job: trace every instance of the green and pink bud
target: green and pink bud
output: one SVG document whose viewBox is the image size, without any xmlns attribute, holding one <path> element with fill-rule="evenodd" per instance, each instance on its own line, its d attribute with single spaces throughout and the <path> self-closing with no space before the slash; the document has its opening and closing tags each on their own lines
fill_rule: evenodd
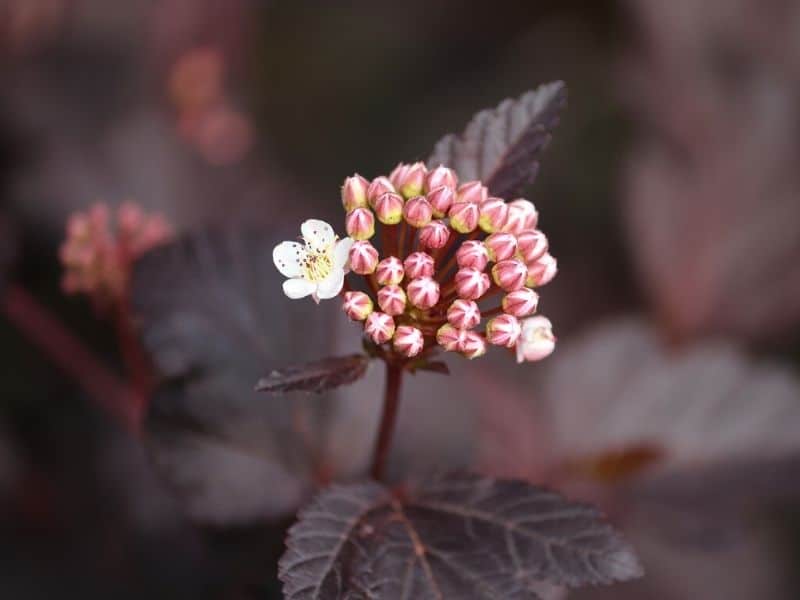
<svg viewBox="0 0 800 600">
<path fill-rule="evenodd" d="M 415 327 L 406 325 L 398 326 L 394 335 L 393 344 L 394 350 L 403 356 L 409 358 L 416 356 L 422 351 L 424 344 L 424 339 L 421 330 Z"/>
<path fill-rule="evenodd" d="M 543 286 L 550 282 L 557 275 L 557 261 L 552 255 L 546 253 L 534 262 L 528 265 L 527 270 L 527 275 L 526 284 L 530 287 L 538 287 Z"/>
<path fill-rule="evenodd" d="M 393 192 L 386 192 L 377 199 L 374 207 L 376 216 L 381 223 L 387 225 L 396 225 L 402 220 L 404 203 L 403 199 L 400 195 Z"/>
<path fill-rule="evenodd" d="M 470 267 L 464 267 L 457 271 L 454 278 L 457 293 L 460 298 L 468 300 L 478 300 L 489 290 L 491 283 L 487 274 Z"/>
<path fill-rule="evenodd" d="M 502 230 L 517 235 L 528 229 L 535 229 L 538 222 L 538 213 L 534 205 L 530 201 L 523 199 L 518 199 L 508 203 L 508 218 Z"/>
<path fill-rule="evenodd" d="M 450 324 L 458 329 L 471 329 L 477 326 L 481 320 L 481 314 L 478 306 L 476 302 L 470 300 L 460 299 L 456 299 L 447 310 L 447 319 Z"/>
<path fill-rule="evenodd" d="M 396 190 L 388 178 L 384 176 L 381 176 L 376 178 L 369 184 L 367 192 L 367 197 L 369 205 L 374 209 L 379 198 L 387 193 L 396 193 Z"/>
<path fill-rule="evenodd" d="M 462 243 L 456 254 L 457 265 L 462 268 L 472 268 L 482 272 L 486 267 L 489 260 L 489 254 L 487 249 L 483 242 L 475 240 L 469 240 Z"/>
<path fill-rule="evenodd" d="M 531 362 L 544 359 L 554 351 L 556 339 L 552 331 L 552 324 L 546 317 L 540 316 L 534 316 L 523 321 L 521 325 L 521 334 L 516 346 L 516 356 L 518 364 L 527 361 Z"/>
<path fill-rule="evenodd" d="M 502 298 L 502 307 L 503 311 L 518 318 L 526 317 L 535 313 L 538 306 L 539 296 L 535 291 L 527 287 L 524 287 L 509 293 Z"/>
<path fill-rule="evenodd" d="M 485 338 L 481 335 L 473 331 L 465 331 L 459 343 L 458 351 L 464 356 L 471 360 L 484 355 L 487 350 L 487 344 Z"/>
<path fill-rule="evenodd" d="M 440 296 L 440 287 L 438 282 L 431 277 L 420 277 L 409 282 L 406 289 L 409 301 L 415 307 L 422 310 L 428 310 L 438 303 Z"/>
<path fill-rule="evenodd" d="M 348 236 L 358 241 L 370 239 L 375 234 L 375 219 L 372 211 L 368 208 L 361 207 L 351 210 L 346 216 L 345 223 Z"/>
<path fill-rule="evenodd" d="M 368 207 L 367 191 L 370 184 L 368 180 L 358 174 L 354 174 L 353 176 L 346 178 L 342 186 L 341 191 L 342 203 L 346 211 L 349 212 L 357 208 Z"/>
<path fill-rule="evenodd" d="M 515 346 L 521 335 L 521 326 L 517 318 L 512 315 L 506 314 L 502 314 L 495 317 L 488 322 L 486 328 L 486 339 L 491 344 L 510 348 Z"/>
<path fill-rule="evenodd" d="M 379 255 L 377 249 L 368 241 L 356 241 L 351 247 L 349 253 L 349 261 L 350 269 L 355 273 L 361 275 L 369 275 L 375 272 L 377 266 L 379 261 Z"/>
<path fill-rule="evenodd" d="M 459 329 L 448 323 L 446 323 L 437 330 L 436 337 L 437 343 L 446 351 L 458 351 L 465 333 L 465 330 Z"/>
<path fill-rule="evenodd" d="M 492 197 L 488 199 L 480 205 L 479 225 L 481 229 L 487 233 L 493 233 L 501 230 L 507 221 L 509 208 L 505 201 L 501 199 Z"/>
<path fill-rule="evenodd" d="M 431 206 L 425 196 L 416 196 L 407 201 L 403 208 L 403 217 L 407 223 L 416 228 L 421 228 L 430 223 L 433 215 Z"/>
<path fill-rule="evenodd" d="M 389 315 L 379 312 L 372 312 L 365 320 L 364 330 L 367 336 L 375 343 L 379 345 L 387 342 L 391 340 L 395 332 L 395 323 L 393 318 Z"/>
<path fill-rule="evenodd" d="M 436 249 L 444 247 L 447 243 L 451 235 L 451 231 L 447 224 L 439 220 L 434 220 L 421 229 L 419 236 L 420 245 L 428 249 Z"/>
<path fill-rule="evenodd" d="M 477 204 L 459 201 L 453 204 L 449 210 L 450 226 L 457 232 L 463 234 L 469 233 L 475 230 L 478 226 L 479 214 L 479 208 Z"/>
<path fill-rule="evenodd" d="M 419 195 L 423 193 L 425 179 L 427 174 L 427 170 L 423 162 L 418 162 L 413 164 L 399 164 L 390 175 L 389 179 L 399 193 L 408 199 Z"/>
<path fill-rule="evenodd" d="M 458 183 L 458 179 L 456 173 L 451 169 L 450 169 L 441 165 L 428 172 L 426 176 L 424 189 L 428 193 L 442 186 L 454 191 L 456 190 Z"/>
<path fill-rule="evenodd" d="M 412 252 L 405 260 L 403 264 L 406 275 L 412 279 L 424 277 L 432 277 L 434 273 L 434 259 L 428 254 L 424 252 Z"/>
<path fill-rule="evenodd" d="M 543 256 L 548 250 L 548 241 L 544 233 L 535 229 L 529 229 L 524 231 L 517 236 L 518 254 L 526 264 L 533 263 Z"/>
<path fill-rule="evenodd" d="M 502 289 L 507 292 L 511 292 L 520 289 L 525 286 L 528 275 L 528 269 L 525 264 L 518 260 L 514 259 L 509 259 L 498 262 L 492 269 L 492 277 L 495 283 Z"/>
<path fill-rule="evenodd" d="M 479 205 L 486 201 L 488 198 L 488 189 L 479 181 L 469 181 L 459 186 L 456 196 L 456 202 L 464 202 Z"/>
<path fill-rule="evenodd" d="M 433 215 L 437 218 L 441 218 L 447 215 L 451 207 L 455 200 L 455 192 L 450 188 L 445 186 L 441 186 L 431 191 L 427 194 L 427 198 L 432 207 Z"/>
<path fill-rule="evenodd" d="M 397 316 L 403 313 L 406 307 L 406 295 L 402 288 L 398 285 L 387 285 L 378 290 L 377 295 L 378 305 L 383 312 L 391 316 Z"/>
<path fill-rule="evenodd" d="M 392 256 L 380 261 L 375 269 L 376 279 L 379 284 L 384 286 L 389 285 L 397 285 L 403 280 L 404 274 L 403 263 L 396 257 Z"/>
<path fill-rule="evenodd" d="M 364 321 L 373 311 L 374 306 L 372 301 L 366 293 L 358 291 L 349 291 L 344 294 L 344 299 L 342 309 L 352 321 Z"/>
<path fill-rule="evenodd" d="M 517 251 L 518 245 L 516 237 L 510 233 L 498 232 L 490 235 L 484 240 L 484 244 L 488 252 L 489 258 L 492 262 L 499 262 L 513 258 Z"/>
</svg>

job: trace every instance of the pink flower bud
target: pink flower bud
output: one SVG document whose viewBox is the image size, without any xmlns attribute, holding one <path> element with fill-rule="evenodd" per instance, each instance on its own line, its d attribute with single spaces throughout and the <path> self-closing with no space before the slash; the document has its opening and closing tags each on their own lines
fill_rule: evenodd
<svg viewBox="0 0 800 600">
<path fill-rule="evenodd" d="M 486 338 L 489 343 L 494 345 L 503 346 L 511 348 L 516 344 L 521 334 L 521 327 L 519 322 L 516 317 L 508 314 L 502 314 L 495 317 L 488 322 L 486 328 Z"/>
<path fill-rule="evenodd" d="M 538 294 L 530 288 L 524 287 L 507 294 L 502 300 L 502 309 L 507 313 L 519 318 L 522 318 L 533 314 L 537 309 L 539 298 Z"/>
<path fill-rule="evenodd" d="M 454 279 L 458 296 L 464 299 L 471 300 L 477 300 L 487 292 L 491 285 L 488 275 L 476 269 L 468 267 L 460 268 L 455 274 Z"/>
<path fill-rule="evenodd" d="M 477 326 L 481 320 L 481 314 L 478 306 L 474 301 L 461 299 L 456 299 L 447 310 L 447 319 L 450 324 L 459 329 L 471 329 Z"/>
<path fill-rule="evenodd" d="M 552 324 L 546 317 L 540 316 L 536 316 L 524 320 L 521 325 L 521 335 L 516 346 L 516 356 L 518 364 L 524 361 L 538 361 L 550 355 L 554 351 L 556 339 L 552 331 Z"/>
<path fill-rule="evenodd" d="M 378 264 L 375 272 L 377 281 L 381 285 L 398 285 L 403 279 L 404 275 L 404 271 L 402 263 L 398 258 L 392 256 L 382 260 Z"/>
<path fill-rule="evenodd" d="M 470 240 L 462 243 L 456 254 L 456 259 L 459 267 L 463 268 L 468 267 L 481 271 L 484 270 L 489 260 L 488 250 L 481 241 Z"/>
<path fill-rule="evenodd" d="M 442 221 L 438 220 L 434 220 L 421 229 L 419 236 L 420 243 L 423 247 L 431 249 L 436 249 L 444 247 L 449 239 L 450 235 L 450 228 Z"/>
<path fill-rule="evenodd" d="M 367 195 L 369 205 L 374 209 L 379 198 L 387 193 L 394 193 L 396 192 L 395 188 L 387 177 L 381 176 L 373 180 L 368 186 Z"/>
<path fill-rule="evenodd" d="M 381 223 L 388 225 L 394 225 L 398 223 L 402 220 L 404 203 L 401 196 L 392 192 L 386 192 L 375 201 L 375 212 L 378 219 Z"/>
<path fill-rule="evenodd" d="M 517 290 L 525 286 L 527 275 L 528 277 L 528 269 L 524 263 L 515 259 L 499 261 L 492 269 L 492 276 L 495 282 L 499 287 L 508 292 Z"/>
<path fill-rule="evenodd" d="M 421 161 L 410 165 L 400 163 L 391 174 L 389 179 L 397 190 L 406 198 L 411 198 L 419 195 L 423 192 L 424 182 L 427 172 L 425 165 Z"/>
<path fill-rule="evenodd" d="M 519 256 L 528 264 L 536 261 L 546 253 L 548 248 L 548 241 L 544 233 L 538 230 L 533 229 L 529 229 L 524 231 L 517 236 L 518 250 Z"/>
<path fill-rule="evenodd" d="M 375 232 L 375 222 L 373 212 L 368 208 L 355 208 L 346 215 L 346 230 L 349 236 L 356 240 L 365 240 L 371 238 Z"/>
<path fill-rule="evenodd" d="M 431 205 L 434 217 L 441 218 L 448 214 L 449 210 L 453 203 L 455 198 L 455 194 L 451 188 L 443 186 L 434 189 L 427 194 L 428 201 Z"/>
<path fill-rule="evenodd" d="M 432 209 L 430 204 L 424 196 L 416 196 L 407 201 L 403 208 L 403 215 L 406 221 L 413 227 L 420 228 L 430 223 L 432 216 Z"/>
<path fill-rule="evenodd" d="M 378 304 L 383 312 L 391 316 L 396 316 L 401 314 L 405 311 L 406 303 L 406 294 L 400 286 L 396 285 L 388 285 L 379 289 L 377 293 Z"/>
<path fill-rule="evenodd" d="M 488 199 L 488 189 L 479 181 L 470 181 L 464 183 L 458 188 L 456 202 L 465 202 L 475 204 L 481 204 Z"/>
<path fill-rule="evenodd" d="M 472 359 L 477 358 L 485 354 L 487 350 L 486 340 L 479 334 L 473 331 L 465 331 L 460 341 L 458 350 L 467 358 L 471 360 Z"/>
<path fill-rule="evenodd" d="M 518 244 L 516 237 L 509 233 L 498 232 L 490 235 L 483 241 L 486 247 L 491 261 L 496 262 L 511 259 L 515 254 L 517 250 Z"/>
<path fill-rule="evenodd" d="M 479 225 L 484 232 L 491 233 L 500 231 L 505 224 L 508 217 L 508 206 L 504 200 L 492 197 L 488 199 L 480 205 Z"/>
<path fill-rule="evenodd" d="M 425 179 L 425 191 L 429 192 L 443 186 L 452 190 L 455 191 L 458 181 L 456 173 L 451 169 L 450 169 L 441 165 L 430 171 L 429 171 Z"/>
<path fill-rule="evenodd" d="M 454 327 L 449 324 L 444 324 L 437 330 L 436 337 L 437 343 L 447 351 L 456 351 L 460 346 L 465 333 L 465 331 Z"/>
<path fill-rule="evenodd" d="M 379 255 L 377 249 L 368 241 L 355 241 L 351 247 L 349 254 L 349 261 L 351 270 L 355 273 L 361 275 L 368 275 L 374 272 L 378 264 Z"/>
<path fill-rule="evenodd" d="M 552 255 L 546 253 L 536 261 L 527 266 L 527 274 L 526 285 L 533 287 L 537 287 L 545 285 L 551 281 L 557 273 L 557 261 Z"/>
<path fill-rule="evenodd" d="M 451 207 L 449 211 L 450 225 L 454 230 L 462 234 L 472 232 L 477 228 L 479 216 L 479 208 L 477 204 L 465 202 L 456 202 Z"/>
<path fill-rule="evenodd" d="M 527 229 L 531 229 L 535 228 L 538 221 L 538 214 L 533 204 L 526 200 L 522 199 L 518 199 L 508 203 L 508 218 L 502 230 L 516 235 Z"/>
<path fill-rule="evenodd" d="M 358 174 L 354 174 L 353 176 L 346 178 L 341 190 L 342 202 L 346 211 L 349 212 L 357 208 L 362 208 L 368 206 L 367 195 L 367 191 L 370 184 L 368 180 Z"/>
<path fill-rule="evenodd" d="M 395 324 L 393 318 L 389 315 L 379 312 L 372 312 L 366 319 L 364 329 L 365 333 L 377 344 L 382 344 L 391 340 L 395 332 Z"/>
<path fill-rule="evenodd" d="M 412 280 L 407 286 L 407 292 L 408 298 L 411 304 L 419 309 L 426 310 L 434 306 L 439 301 L 440 293 L 440 287 L 438 282 L 430 277 L 421 277 Z"/>
<path fill-rule="evenodd" d="M 395 351 L 409 358 L 415 356 L 420 353 L 424 345 L 423 335 L 421 330 L 411 326 L 403 325 L 398 327 L 394 336 L 393 346 Z"/>
<path fill-rule="evenodd" d="M 414 252 L 407 257 L 404 262 L 404 266 L 405 272 L 409 278 L 431 277 L 434 272 L 434 260 L 431 256 L 424 252 Z"/>
<path fill-rule="evenodd" d="M 343 310 L 352 321 L 361 321 L 366 319 L 373 311 L 373 302 L 366 293 L 358 291 L 349 291 L 344 294 Z"/>
</svg>

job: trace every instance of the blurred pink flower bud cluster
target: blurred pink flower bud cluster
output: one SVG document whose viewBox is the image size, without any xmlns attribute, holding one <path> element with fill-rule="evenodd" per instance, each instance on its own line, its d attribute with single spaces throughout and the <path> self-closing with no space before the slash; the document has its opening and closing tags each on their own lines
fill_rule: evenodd
<svg viewBox="0 0 800 600">
<path fill-rule="evenodd" d="M 96 204 L 85 212 L 77 212 L 71 215 L 66 225 L 66 238 L 60 249 L 60 258 L 65 270 L 61 286 L 67 294 L 83 293 L 90 296 L 98 306 L 106 306 L 119 300 L 125 294 L 133 262 L 148 250 L 170 239 L 174 232 L 163 216 L 156 214 L 147 214 L 136 204 L 125 202 L 115 211 L 104 204 Z"/>
<path fill-rule="evenodd" d="M 348 265 L 352 272 L 364 277 L 360 290 L 345 289 L 343 310 L 351 320 L 363 322 L 365 335 L 378 345 L 389 344 L 395 353 L 408 359 L 436 346 L 474 359 L 484 354 L 490 344 L 515 350 L 518 362 L 544 359 L 554 350 L 555 340 L 549 320 L 536 316 L 539 297 L 534 289 L 549 283 L 557 273 L 556 260 L 549 254 L 547 237 L 537 228 L 539 214 L 531 202 L 524 199 L 506 200 L 490 196 L 487 188 L 479 181 L 459 182 L 454 170 L 441 166 L 431 170 L 421 163 L 398 165 L 390 175 L 369 180 L 358 174 L 346 178 L 341 189 L 347 235 L 357 241 L 351 246 Z"/>
</svg>

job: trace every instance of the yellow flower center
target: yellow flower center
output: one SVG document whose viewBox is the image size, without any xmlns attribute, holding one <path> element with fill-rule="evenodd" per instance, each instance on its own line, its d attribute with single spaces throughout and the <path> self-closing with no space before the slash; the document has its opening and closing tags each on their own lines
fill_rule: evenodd
<svg viewBox="0 0 800 600">
<path fill-rule="evenodd" d="M 333 269 L 333 258 L 332 254 L 333 246 L 323 249 L 315 248 L 306 242 L 306 253 L 301 263 L 304 278 L 309 281 L 317 283 L 329 276 Z"/>
</svg>

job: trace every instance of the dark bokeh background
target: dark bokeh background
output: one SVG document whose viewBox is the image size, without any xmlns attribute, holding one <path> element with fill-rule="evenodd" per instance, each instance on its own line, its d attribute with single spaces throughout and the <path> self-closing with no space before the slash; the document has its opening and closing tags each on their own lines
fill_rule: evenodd
<svg viewBox="0 0 800 600">
<path fill-rule="evenodd" d="M 88 302 L 61 294 L 58 249 L 68 214 L 99 200 L 115 204 L 127 198 L 164 213 L 180 232 L 212 223 L 277 225 L 313 216 L 340 222 L 340 181 L 355 170 L 372 178 L 402 161 L 425 160 L 438 137 L 461 128 L 474 112 L 550 80 L 565 80 L 571 99 L 530 194 L 559 261 L 559 277 L 543 294 L 543 308 L 567 351 L 521 373 L 495 359 L 456 367 L 458 376 L 511 415 L 513 395 L 554 415 L 550 402 L 579 407 L 604 394 L 635 404 L 653 388 L 664 390 L 662 411 L 636 413 L 633 434 L 621 420 L 602 424 L 542 418 L 530 427 L 510 416 L 516 431 L 499 436 L 512 447 L 489 461 L 514 463 L 508 472 L 537 479 L 540 447 L 516 444 L 549 429 L 550 456 L 581 457 L 604 449 L 655 438 L 669 456 L 667 475 L 703 464 L 734 464 L 716 495 L 686 475 L 681 501 L 696 512 L 693 527 L 732 498 L 765 490 L 768 508 L 732 518 L 749 526 L 745 541 L 726 543 L 699 526 L 701 551 L 678 550 L 647 528 L 660 518 L 663 531 L 676 517 L 647 505 L 625 525 L 646 558 L 648 581 L 610 591 L 614 598 L 794 598 L 798 543 L 796 497 L 781 484 L 798 477 L 792 464 L 774 487 L 738 465 L 763 460 L 774 466 L 800 452 L 800 388 L 795 377 L 800 351 L 800 3 L 788 1 L 504 1 L 346 2 L 3 0 L 0 6 L 0 261 L 0 285 L 23 286 L 112 367 L 120 366 L 112 329 L 96 318 Z M 7 317 L 0 320 L 0 595 L 4 598 L 86 597 L 220 598 L 279 597 L 274 573 L 286 521 L 246 529 L 193 526 L 150 468 L 141 445 L 92 403 Z M 453 398 L 423 418 L 417 451 L 433 461 L 468 466 L 482 461 L 483 418 L 448 420 L 461 398 Z M 434 384 L 417 383 L 415 412 L 437 401 Z M 699 425 L 679 418 L 681 397 L 690 410 L 712 397 Z M 654 359 L 646 378 L 629 364 L 640 348 Z M 468 453 L 438 440 L 450 436 L 470 439 Z M 357 333 L 336 324 L 343 347 L 357 343 Z M 368 399 L 380 383 L 375 377 L 352 392 Z M 276 291 L 275 312 L 292 309 Z M 573 493 L 601 500 L 581 487 Z"/>
</svg>

